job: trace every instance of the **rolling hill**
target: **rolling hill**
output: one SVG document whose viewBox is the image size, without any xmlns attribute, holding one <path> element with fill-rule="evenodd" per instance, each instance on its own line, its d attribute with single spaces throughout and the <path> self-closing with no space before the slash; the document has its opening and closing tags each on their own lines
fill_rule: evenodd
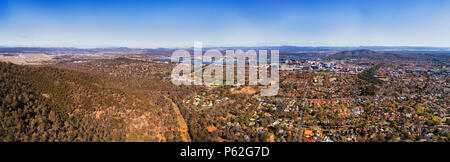
<svg viewBox="0 0 450 162">
<path fill-rule="evenodd" d="M 126 78 L 122 80 L 99 73 L 90 73 L 79 70 L 45 66 L 46 67 L 24 66 L 0 62 L 0 86 L 2 90 L 0 94 L 0 141 L 7 141 L 189 141 L 189 136 L 186 131 L 181 128 L 173 107 L 168 104 L 158 104 L 171 102 L 162 91 L 170 87 L 161 86 L 163 81 L 155 79 L 140 83 L 147 85 L 139 85 L 128 82 Z M 160 90 L 153 88 L 159 86 Z"/>
</svg>

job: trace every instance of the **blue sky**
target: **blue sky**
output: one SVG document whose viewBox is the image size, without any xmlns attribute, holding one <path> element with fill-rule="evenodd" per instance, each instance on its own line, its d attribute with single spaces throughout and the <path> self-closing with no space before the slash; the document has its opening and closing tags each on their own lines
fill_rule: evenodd
<svg viewBox="0 0 450 162">
<path fill-rule="evenodd" d="M 450 47 L 450 0 L 444 0 L 313 0 L 306 1 L 244 0 L 239 1 L 229 0 L 196 0 L 186 1 L 160 0 L 156 1 L 148 0 L 144 1 L 132 0 L 34 0 L 0 0 L 0 46 L 33 46 L 56 47 L 136 47 L 145 48 L 168 47 L 192 47 L 194 41 L 201 41 L 206 46 L 251 46 L 274 45 L 319 46 L 348 46 L 371 45 L 398 46 L 431 46 Z"/>
</svg>

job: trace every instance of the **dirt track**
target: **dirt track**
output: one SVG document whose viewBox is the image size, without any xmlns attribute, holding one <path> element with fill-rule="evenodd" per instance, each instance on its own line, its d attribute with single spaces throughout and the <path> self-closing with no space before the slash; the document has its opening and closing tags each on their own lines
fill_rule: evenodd
<svg viewBox="0 0 450 162">
<path fill-rule="evenodd" d="M 191 142 L 191 140 L 188 131 L 188 127 L 177 105 L 171 99 L 166 96 L 165 95 L 165 99 L 167 99 L 171 104 L 173 108 L 177 119 L 176 119 L 178 124 L 180 133 L 181 139 L 183 142 Z"/>
</svg>

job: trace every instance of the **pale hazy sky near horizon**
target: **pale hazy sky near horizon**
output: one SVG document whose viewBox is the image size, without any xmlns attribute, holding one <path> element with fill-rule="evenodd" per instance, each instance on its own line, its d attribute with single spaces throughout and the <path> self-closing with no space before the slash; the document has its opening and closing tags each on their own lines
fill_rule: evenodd
<svg viewBox="0 0 450 162">
<path fill-rule="evenodd" d="M 270 0 L 193 0 L 189 1 L 171 0 L 62 0 L 0 0 L 0 46 L 69 47 L 132 47 L 145 48 L 168 47 L 192 47 L 195 41 L 202 41 L 204 46 L 253 46 L 276 45 L 317 46 L 370 46 L 374 45 L 387 46 L 429 46 L 450 47 L 450 0 L 326 0 L 292 1 L 282 0 L 278 1 Z"/>
</svg>

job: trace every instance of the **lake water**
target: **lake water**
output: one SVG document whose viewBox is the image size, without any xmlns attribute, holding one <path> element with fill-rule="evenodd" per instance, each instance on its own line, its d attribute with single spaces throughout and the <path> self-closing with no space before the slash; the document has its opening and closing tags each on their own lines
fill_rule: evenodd
<svg viewBox="0 0 450 162">
<path fill-rule="evenodd" d="M 322 59 L 319 57 L 310 57 L 292 56 L 287 56 L 289 57 L 285 57 L 278 59 L 280 60 L 276 62 L 283 62 L 288 59 L 293 59 L 297 58 L 304 59 Z M 153 59 L 153 61 L 169 61 L 173 62 L 184 61 L 181 59 L 177 60 L 173 60 L 169 58 L 156 58 L 158 59 Z M 219 61 L 219 63 L 215 62 L 207 62 L 195 61 L 194 59 L 193 63 L 196 64 L 221 64 Z M 238 64 L 245 63 L 249 63 L 248 61 L 244 61 L 238 62 L 236 61 L 230 64 Z M 266 60 L 259 59 L 256 61 L 261 62 L 272 62 Z M 228 63 L 224 61 L 222 64 L 227 64 Z M 271 61 L 273 62 L 275 61 Z"/>
</svg>

